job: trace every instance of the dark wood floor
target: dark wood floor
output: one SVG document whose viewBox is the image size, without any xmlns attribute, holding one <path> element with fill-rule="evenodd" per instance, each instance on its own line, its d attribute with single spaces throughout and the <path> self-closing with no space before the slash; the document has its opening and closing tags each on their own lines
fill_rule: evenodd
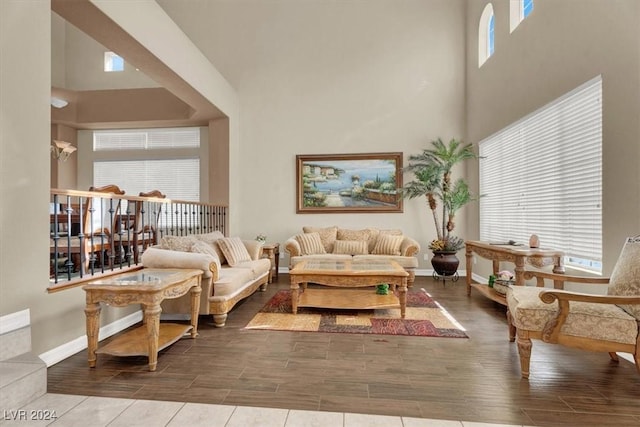
<svg viewBox="0 0 640 427">
<path fill-rule="evenodd" d="M 633 364 L 623 359 L 618 365 L 610 361 L 608 355 L 585 352 L 534 341 L 530 380 L 521 380 L 516 344 L 508 342 L 504 307 L 475 293 L 467 297 L 463 278 L 456 283 L 435 282 L 429 277 L 417 277 L 415 287 L 423 287 L 467 329 L 469 339 L 243 330 L 244 326 L 278 289 L 288 288 L 288 276 L 284 274 L 264 293 L 258 292 L 236 307 L 229 316 L 226 328 L 213 328 L 211 317 L 200 317 L 199 339 L 183 339 L 160 353 L 156 372 L 147 372 L 146 357 L 120 358 L 100 354 L 96 369 L 88 369 L 85 350 L 49 368 L 48 373 L 48 392 L 56 393 L 313 410 L 363 413 L 497 423 L 549 426 L 640 426 L 640 375 Z"/>
</svg>

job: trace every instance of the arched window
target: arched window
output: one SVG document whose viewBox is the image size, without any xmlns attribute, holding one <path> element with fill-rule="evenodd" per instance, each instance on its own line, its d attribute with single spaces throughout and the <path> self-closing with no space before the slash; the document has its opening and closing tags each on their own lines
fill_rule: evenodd
<svg viewBox="0 0 640 427">
<path fill-rule="evenodd" d="M 478 34 L 478 49 L 479 67 L 494 53 L 495 47 L 495 23 L 493 7 L 491 3 L 488 3 L 485 7 L 480 18 Z"/>
<path fill-rule="evenodd" d="M 520 22 L 530 15 L 533 10 L 534 6 L 534 0 L 510 0 L 510 32 L 513 32 Z"/>
</svg>

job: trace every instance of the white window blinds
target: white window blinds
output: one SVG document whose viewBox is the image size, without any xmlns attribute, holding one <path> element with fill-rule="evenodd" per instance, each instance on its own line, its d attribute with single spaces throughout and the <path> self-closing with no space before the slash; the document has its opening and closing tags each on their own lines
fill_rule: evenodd
<svg viewBox="0 0 640 427">
<path fill-rule="evenodd" d="M 199 201 L 199 159 L 173 159 L 169 160 L 143 160 L 121 161 L 94 161 L 94 185 L 98 187 L 111 184 L 115 184 L 126 191 L 126 195 L 137 195 L 141 192 L 148 192 L 152 190 L 160 190 L 167 198 L 187 201 Z"/>
<path fill-rule="evenodd" d="M 480 239 L 486 241 L 509 241 L 527 242 L 531 233 L 540 236 L 541 246 L 563 250 L 567 255 L 565 263 L 601 272 L 602 224 L 602 92 L 601 77 L 597 77 L 490 137 L 480 142 L 480 192 L 483 196 L 480 200 Z"/>
<path fill-rule="evenodd" d="M 94 132 L 94 151 L 148 150 L 161 149 L 186 148 L 196 148 L 200 147 L 200 130 L 196 127 L 185 127 L 183 128 L 136 129 L 118 130 L 107 130 Z"/>
</svg>

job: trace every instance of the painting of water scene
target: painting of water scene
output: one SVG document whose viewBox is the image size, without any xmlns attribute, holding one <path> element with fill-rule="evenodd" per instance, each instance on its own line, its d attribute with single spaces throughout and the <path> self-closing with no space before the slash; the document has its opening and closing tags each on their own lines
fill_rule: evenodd
<svg viewBox="0 0 640 427">
<path fill-rule="evenodd" d="M 399 190 L 402 186 L 402 152 L 390 153 L 343 154 L 331 155 L 296 155 L 297 187 L 297 213 L 387 212 L 402 212 L 402 198 Z"/>
</svg>

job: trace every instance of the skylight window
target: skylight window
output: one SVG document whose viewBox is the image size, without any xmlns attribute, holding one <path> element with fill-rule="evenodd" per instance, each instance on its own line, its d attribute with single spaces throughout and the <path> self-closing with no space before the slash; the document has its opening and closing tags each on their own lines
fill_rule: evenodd
<svg viewBox="0 0 640 427">
<path fill-rule="evenodd" d="M 104 57 L 104 72 L 117 72 L 124 71 L 124 59 L 113 52 L 105 52 Z"/>
</svg>

